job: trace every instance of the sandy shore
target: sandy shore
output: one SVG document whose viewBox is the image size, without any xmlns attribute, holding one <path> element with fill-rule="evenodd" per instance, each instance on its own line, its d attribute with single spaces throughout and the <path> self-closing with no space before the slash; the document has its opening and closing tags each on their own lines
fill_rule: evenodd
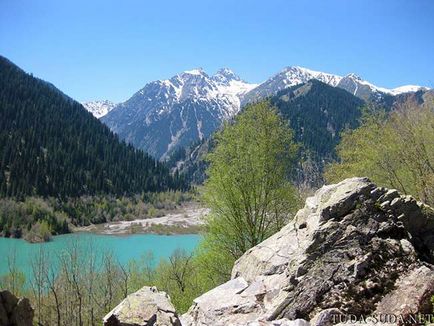
<svg viewBox="0 0 434 326">
<path fill-rule="evenodd" d="M 73 230 L 73 232 L 89 232 L 101 234 L 108 234 L 117 235 L 137 233 L 166 233 L 170 234 L 179 233 L 196 233 L 204 223 L 204 218 L 209 212 L 210 209 L 192 206 L 190 207 L 185 207 L 175 212 L 160 217 L 140 219 L 125 221 L 120 221 L 98 224 L 94 224 L 84 227 L 79 227 Z"/>
</svg>

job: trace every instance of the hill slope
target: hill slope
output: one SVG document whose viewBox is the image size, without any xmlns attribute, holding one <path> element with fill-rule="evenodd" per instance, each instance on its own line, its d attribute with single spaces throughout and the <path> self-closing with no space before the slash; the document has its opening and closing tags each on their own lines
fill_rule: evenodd
<svg viewBox="0 0 434 326">
<path fill-rule="evenodd" d="M 340 133 L 346 128 L 353 129 L 358 126 L 358 120 L 361 115 L 361 109 L 364 104 L 362 100 L 342 89 L 330 86 L 316 80 L 312 80 L 304 84 L 296 86 L 282 91 L 271 98 L 272 105 L 277 107 L 280 113 L 284 119 L 289 121 L 291 127 L 294 131 L 295 137 L 297 141 L 303 144 L 304 148 L 315 154 L 319 160 L 326 160 L 334 157 L 334 149 L 340 139 Z"/>
<path fill-rule="evenodd" d="M 52 196 L 75 196 L 100 193 L 127 194 L 185 187 L 181 179 L 170 176 L 168 169 L 143 152 L 123 143 L 105 126 L 84 109 L 82 105 L 63 94 L 52 85 L 29 75 L 5 58 L 0 55 L 0 196 L 21 196 L 29 195 Z"/>
</svg>

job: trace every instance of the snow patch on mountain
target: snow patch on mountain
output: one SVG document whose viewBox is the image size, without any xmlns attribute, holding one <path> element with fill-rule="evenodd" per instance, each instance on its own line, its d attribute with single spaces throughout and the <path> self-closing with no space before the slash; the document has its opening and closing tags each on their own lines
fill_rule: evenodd
<svg viewBox="0 0 434 326">
<path fill-rule="evenodd" d="M 288 78 L 291 82 L 291 84 L 295 85 L 306 82 L 311 79 L 316 79 L 332 86 L 337 86 L 340 81 L 342 77 L 333 74 L 321 72 L 301 67 L 296 66 L 294 67 L 288 67 L 284 70 Z"/>
<path fill-rule="evenodd" d="M 404 86 L 399 87 L 389 90 L 389 92 L 393 95 L 397 95 L 399 94 L 413 92 L 430 90 L 428 89 L 430 88 L 421 86 L 413 85 L 406 85 Z"/>
<path fill-rule="evenodd" d="M 82 103 L 82 104 L 86 110 L 93 114 L 95 117 L 99 119 L 104 116 L 113 109 L 116 105 L 116 104 L 110 101 L 106 100 L 98 100 L 94 101 L 91 101 Z"/>
</svg>

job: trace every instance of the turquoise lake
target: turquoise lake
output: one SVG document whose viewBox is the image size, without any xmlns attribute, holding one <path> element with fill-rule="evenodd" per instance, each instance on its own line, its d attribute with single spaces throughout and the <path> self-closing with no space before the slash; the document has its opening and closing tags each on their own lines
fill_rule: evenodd
<svg viewBox="0 0 434 326">
<path fill-rule="evenodd" d="M 160 259 L 169 257 L 175 249 L 182 249 L 190 252 L 194 250 L 200 239 L 200 235 L 164 235 L 142 234 L 121 236 L 107 235 L 101 235 L 89 233 L 75 233 L 66 235 L 54 236 L 52 242 L 33 244 L 21 239 L 0 238 L 0 275 L 4 274 L 8 272 L 8 258 L 12 255 L 16 257 L 16 265 L 26 276 L 27 281 L 32 272 L 31 266 L 32 258 L 40 252 L 41 245 L 44 251 L 51 257 L 57 257 L 62 254 L 71 243 L 76 243 L 85 246 L 91 243 L 94 248 L 99 252 L 110 251 L 121 264 L 126 264 L 133 259 L 139 259 L 151 251 L 157 264 Z"/>
</svg>

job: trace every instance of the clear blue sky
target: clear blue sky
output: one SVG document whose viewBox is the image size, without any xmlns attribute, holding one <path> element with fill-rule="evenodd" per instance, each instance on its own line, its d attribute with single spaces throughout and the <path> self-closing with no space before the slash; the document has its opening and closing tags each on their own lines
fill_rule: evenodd
<svg viewBox="0 0 434 326">
<path fill-rule="evenodd" d="M 169 77 L 183 70 L 201 67 L 211 74 L 221 67 L 229 67 L 247 81 L 260 82 L 287 66 L 296 65 L 338 74 L 356 73 L 377 85 L 390 88 L 406 84 L 416 84 L 434 87 L 434 0 L 317 0 L 313 1 L 267 0 L 186 0 L 182 1 L 156 0 L 0 0 L 0 54 L 7 57 L 27 71 L 52 83 L 69 95 L 80 101 L 95 99 L 107 99 L 118 102 L 126 99 L 150 81 Z"/>
</svg>

